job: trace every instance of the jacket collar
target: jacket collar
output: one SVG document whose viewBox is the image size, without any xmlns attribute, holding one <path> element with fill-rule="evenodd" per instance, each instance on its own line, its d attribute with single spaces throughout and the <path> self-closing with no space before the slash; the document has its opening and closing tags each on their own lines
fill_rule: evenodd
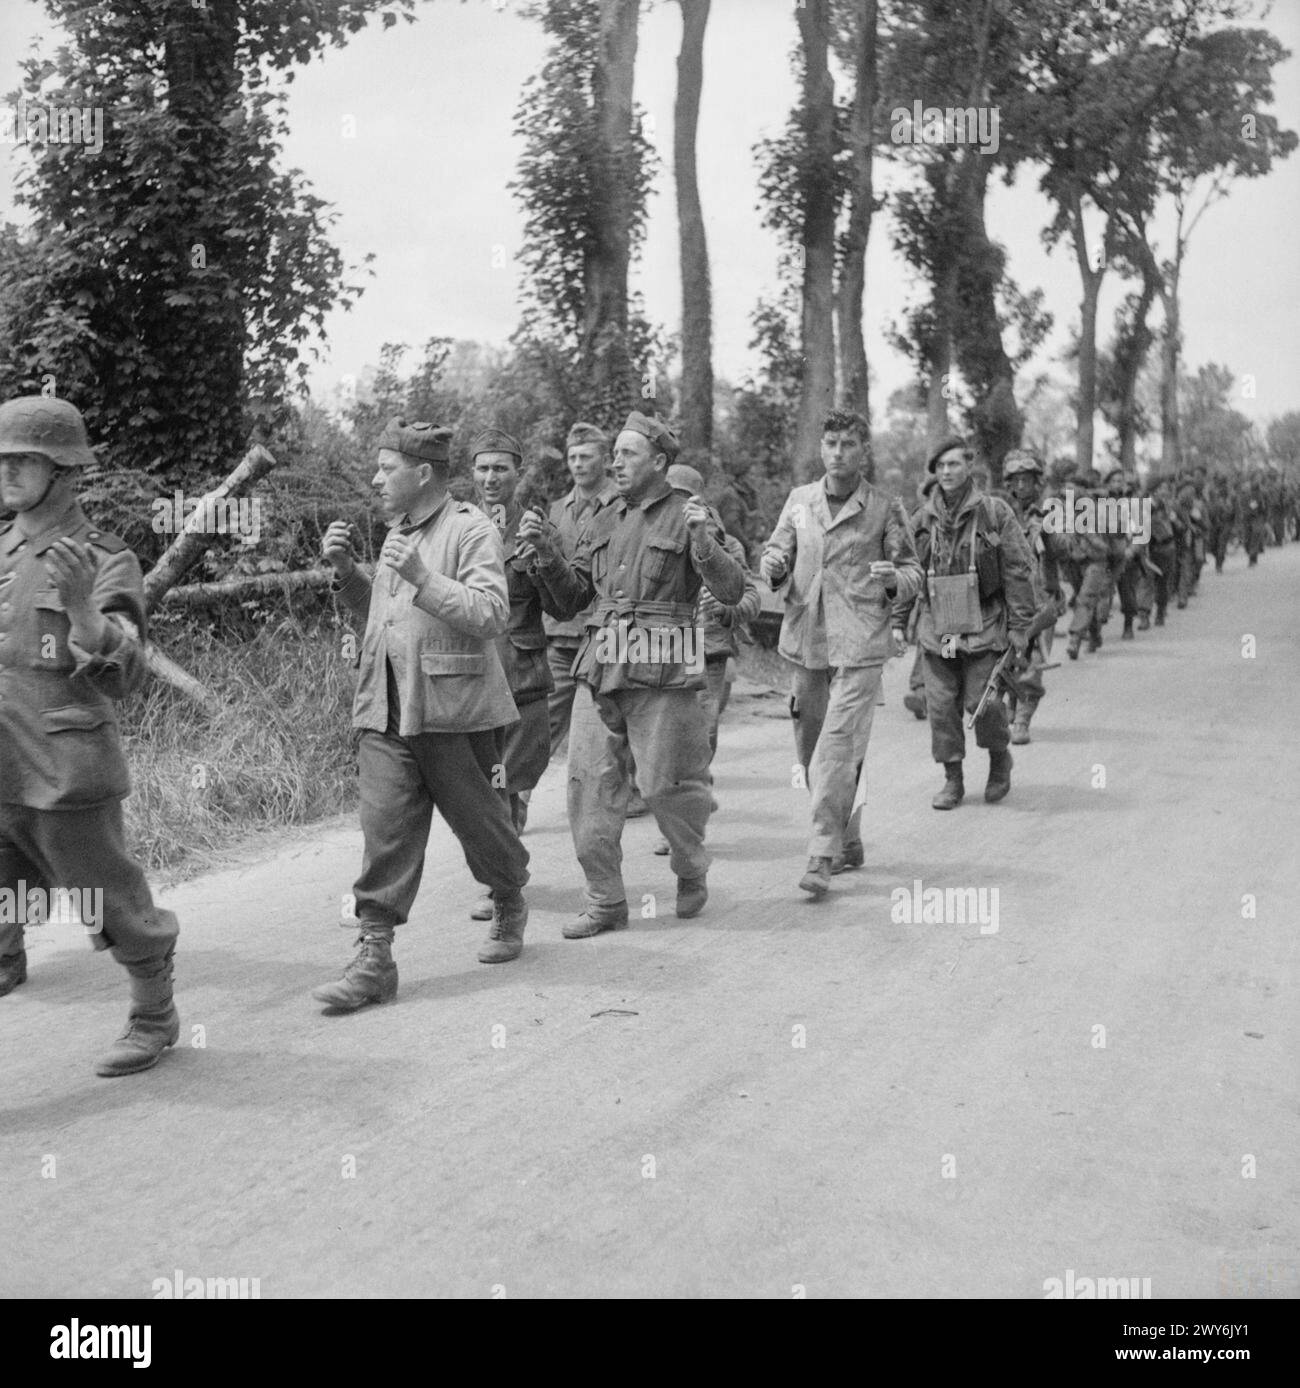
<svg viewBox="0 0 1300 1388">
<path fill-rule="evenodd" d="M 41 555 L 59 539 L 73 533 L 89 524 L 81 509 L 78 501 L 74 498 L 40 531 L 30 537 L 20 529 L 17 519 L 0 537 L 0 554 L 11 555 L 25 542 L 30 543 L 33 555 Z"/>
<path fill-rule="evenodd" d="M 669 485 L 664 474 L 659 474 L 646 493 L 637 504 L 643 512 L 647 512 L 664 498 L 672 494 L 672 489 Z M 630 509 L 626 498 L 619 495 L 614 503 L 623 514 Z"/>
<path fill-rule="evenodd" d="M 394 528 L 406 536 L 425 528 L 438 516 L 452 499 L 449 491 L 436 503 L 430 507 L 402 516 Z"/>
<path fill-rule="evenodd" d="M 816 505 L 826 528 L 832 528 L 865 508 L 869 500 L 872 488 L 865 478 L 861 478 L 857 487 L 848 497 L 838 513 L 833 515 L 830 508 L 829 495 L 825 476 L 817 488 Z"/>
<path fill-rule="evenodd" d="M 936 486 L 927 502 L 927 513 L 946 526 L 960 525 L 976 507 L 985 495 L 973 484 L 955 513 L 950 511 L 940 487 Z"/>
<path fill-rule="evenodd" d="M 612 481 L 606 478 L 604 483 L 593 499 L 586 504 L 596 511 L 603 509 L 618 497 L 617 489 Z M 582 503 L 582 498 L 576 484 L 563 499 L 563 505 L 572 511 L 576 511 Z"/>
</svg>

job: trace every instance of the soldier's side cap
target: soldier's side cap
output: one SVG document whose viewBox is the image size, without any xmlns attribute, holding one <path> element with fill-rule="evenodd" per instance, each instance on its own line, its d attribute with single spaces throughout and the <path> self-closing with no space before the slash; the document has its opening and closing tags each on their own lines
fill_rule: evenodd
<svg viewBox="0 0 1300 1388">
<path fill-rule="evenodd" d="M 633 411 L 629 415 L 623 427 L 625 431 L 632 431 L 641 434 L 666 455 L 670 464 L 675 460 L 680 449 L 679 443 L 674 433 L 659 420 L 645 415 L 637 411 Z"/>
<path fill-rule="evenodd" d="M 685 464 L 673 464 L 668 467 L 666 475 L 668 483 L 674 489 L 692 496 L 700 493 L 704 485 L 704 478 L 695 468 Z"/>
<path fill-rule="evenodd" d="M 395 416 L 389 420 L 377 443 L 377 448 L 394 450 L 413 460 L 423 462 L 450 463 L 450 449 L 453 430 L 426 422 L 410 422 Z"/>
<path fill-rule="evenodd" d="M 1027 472 L 1044 473 L 1044 466 L 1041 460 L 1029 450 L 1010 450 L 1004 458 L 1003 467 L 1003 479 Z"/>
<path fill-rule="evenodd" d="M 96 464 L 97 460 L 90 447 L 83 419 L 76 407 L 69 402 L 55 397 L 37 395 L 14 398 L 0 405 L 0 454 L 36 453 L 43 455 L 59 467 L 71 468 Z"/>
<path fill-rule="evenodd" d="M 960 435 L 954 434 L 949 436 L 944 440 L 932 451 L 927 460 L 926 468 L 929 473 L 934 474 L 939 458 L 952 449 L 959 448 L 969 454 L 969 447 L 966 439 Z"/>
<path fill-rule="evenodd" d="M 486 452 L 498 452 L 512 454 L 522 464 L 523 452 L 518 440 L 504 431 L 491 426 L 480 431 L 471 442 L 470 451 L 471 460 L 479 454 Z"/>
<path fill-rule="evenodd" d="M 597 426 L 583 421 L 574 423 L 568 433 L 566 440 L 566 450 L 580 444 L 587 443 L 595 443 L 601 445 L 608 445 L 609 441 L 608 435 Z"/>
</svg>

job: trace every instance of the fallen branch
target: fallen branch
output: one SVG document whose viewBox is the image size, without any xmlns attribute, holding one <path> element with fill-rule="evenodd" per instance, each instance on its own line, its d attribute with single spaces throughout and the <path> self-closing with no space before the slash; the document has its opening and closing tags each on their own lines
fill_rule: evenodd
<svg viewBox="0 0 1300 1388">
<path fill-rule="evenodd" d="M 267 595 L 280 596 L 303 591 L 327 588 L 333 579 L 333 569 L 322 568 L 302 571 L 274 573 L 177 587 L 164 594 L 162 605 L 167 608 L 198 609 L 213 607 L 232 601 L 242 601 Z"/>
<path fill-rule="evenodd" d="M 144 579 L 146 611 L 155 609 L 166 593 L 177 584 L 180 578 L 193 567 L 218 537 L 214 528 L 202 529 L 203 520 L 217 502 L 244 494 L 277 465 L 274 458 L 262 445 L 253 445 L 238 465 L 221 484 L 203 497 L 193 519 L 173 541 Z"/>
</svg>

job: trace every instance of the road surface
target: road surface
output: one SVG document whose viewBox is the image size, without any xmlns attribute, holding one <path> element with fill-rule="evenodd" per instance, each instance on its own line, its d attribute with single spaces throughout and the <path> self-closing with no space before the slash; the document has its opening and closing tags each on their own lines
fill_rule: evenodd
<svg viewBox="0 0 1300 1388">
<path fill-rule="evenodd" d="M 523 959 L 502 968 L 474 962 L 484 927 L 466 918 L 477 891 L 440 820 L 414 918 L 398 933 L 399 999 L 349 1016 L 323 1016 L 309 989 L 336 975 L 352 950 L 338 913 L 360 861 L 360 832 L 350 819 L 255 842 L 239 864 L 161 894 L 183 922 L 177 973 L 183 1042 L 151 1073 L 106 1082 L 91 1067 L 126 1013 L 126 976 L 67 925 L 30 930 L 31 980 L 0 1002 L 0 1171 L 6 1206 L 0 1294 L 149 1297 L 176 1278 L 248 1278 L 260 1296 L 1042 1297 L 1052 1278 L 1149 1278 L 1152 1296 L 1295 1296 L 1299 1291 L 1296 992 L 1300 546 L 1292 544 L 1248 571 L 1240 554 L 1171 625 L 1121 645 L 1113 618 L 1102 652 L 1056 671 L 1003 805 L 982 803 L 985 757 L 969 749 L 964 807 L 937 815 L 927 730 L 900 707 L 906 669 L 891 665 L 871 747 L 866 868 L 840 877 L 820 905 L 801 898 L 808 797 L 791 783 L 792 737 L 780 698 L 736 699 L 721 732 L 710 905 L 695 922 L 674 919 L 668 861 L 651 855 L 654 823 L 634 820 L 624 835 L 633 928 L 589 941 L 563 941 L 559 927 L 578 908 L 578 872 L 563 814 L 563 767 L 555 764 L 532 801 L 530 921 Z M 916 884 L 997 892 L 997 921 L 907 922 L 893 903 Z"/>
</svg>

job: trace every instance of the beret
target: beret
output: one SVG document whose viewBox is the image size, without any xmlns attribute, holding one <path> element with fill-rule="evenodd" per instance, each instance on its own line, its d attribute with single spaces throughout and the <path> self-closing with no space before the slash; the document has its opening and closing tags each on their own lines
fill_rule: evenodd
<svg viewBox="0 0 1300 1388">
<path fill-rule="evenodd" d="M 632 431 L 641 434 L 667 456 L 669 463 L 673 462 L 677 456 L 680 446 L 676 436 L 668 427 L 656 418 L 649 417 L 637 411 L 633 411 L 629 415 L 623 427 L 624 431 Z"/>
<path fill-rule="evenodd" d="M 471 459 L 484 452 L 498 452 L 512 454 L 522 463 L 523 457 L 522 448 L 514 437 L 502 430 L 493 427 L 489 427 L 480 431 L 473 439 L 470 448 Z"/>
<path fill-rule="evenodd" d="M 377 448 L 393 450 L 418 461 L 449 463 L 452 429 L 425 422 L 410 422 L 395 416 L 389 420 L 377 443 Z"/>
<path fill-rule="evenodd" d="M 953 434 L 944 439 L 929 455 L 926 466 L 929 473 L 934 474 L 939 458 L 952 449 L 957 448 L 969 451 L 969 447 L 966 439 L 959 435 Z"/>
</svg>

